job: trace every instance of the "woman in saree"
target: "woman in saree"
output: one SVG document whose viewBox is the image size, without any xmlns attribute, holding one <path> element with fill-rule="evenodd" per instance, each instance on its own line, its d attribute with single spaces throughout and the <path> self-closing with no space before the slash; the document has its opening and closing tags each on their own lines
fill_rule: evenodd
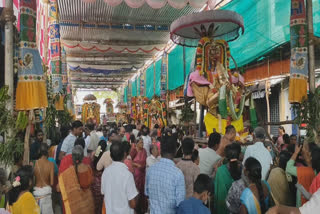
<svg viewBox="0 0 320 214">
<path fill-rule="evenodd" d="M 214 213 L 224 214 L 228 214 L 229 212 L 226 205 L 226 200 L 228 193 L 229 190 L 232 185 L 233 182 L 240 179 L 241 177 L 241 161 L 240 163 L 239 158 L 241 151 L 241 147 L 238 143 L 234 143 L 227 146 L 226 146 L 225 150 L 226 158 L 228 162 L 225 164 L 219 167 L 216 174 L 214 182 L 215 187 L 214 190 Z"/>
<path fill-rule="evenodd" d="M 73 165 L 68 168 L 62 172 L 59 176 L 59 185 L 63 201 L 66 214 L 75 214 L 73 213 L 82 214 L 94 214 L 95 210 L 93 198 L 92 193 L 90 189 L 93 179 L 92 170 L 89 165 L 83 164 L 82 162 L 84 155 L 83 149 L 79 144 L 72 149 L 72 155 Z"/>
<path fill-rule="evenodd" d="M 101 178 L 103 171 L 104 170 L 97 170 L 97 164 L 98 162 L 101 158 L 103 154 L 107 147 L 107 144 L 105 140 L 100 140 L 100 141 L 98 144 L 97 150 L 95 151 L 94 156 L 92 168 L 93 168 L 93 176 L 94 181 L 91 187 L 95 204 L 95 213 L 97 214 L 101 214 L 102 210 L 103 202 L 103 196 L 101 193 Z"/>
<path fill-rule="evenodd" d="M 291 190 L 291 188 L 295 188 L 291 181 L 289 182 L 288 177 L 285 171 L 287 163 L 290 159 L 291 155 L 288 151 L 282 151 L 279 156 L 279 160 L 277 162 L 279 163 L 278 167 L 275 168 L 271 170 L 268 180 L 269 185 L 270 185 L 273 198 L 276 204 L 279 205 L 279 204 L 289 206 L 294 206 L 295 204 L 295 200 L 293 196 L 294 194 Z"/>
<path fill-rule="evenodd" d="M 320 148 L 316 148 L 312 153 L 312 162 L 313 168 L 315 168 L 318 173 L 318 175 L 314 178 L 309 190 L 310 193 L 313 194 L 317 192 L 320 188 L 320 160 L 319 162 L 320 156 Z"/>
<path fill-rule="evenodd" d="M 8 192 L 10 211 L 13 214 L 40 214 L 40 208 L 36 202 L 35 198 L 33 196 L 30 192 L 30 191 L 32 187 L 33 179 L 33 170 L 31 166 L 23 166 L 17 171 L 16 176 L 12 185 L 12 189 Z"/>
<path fill-rule="evenodd" d="M 146 213 L 147 209 L 147 199 L 144 193 L 145 180 L 146 172 L 146 163 L 147 153 L 143 147 L 143 139 L 141 138 L 137 138 L 135 148 L 136 152 L 131 152 L 131 153 L 136 155 L 132 156 L 131 155 L 132 160 L 132 164 L 134 169 L 134 178 L 137 189 L 139 193 L 138 199 L 138 203 L 136 209 L 136 213 L 138 214 L 142 213 Z"/>
<path fill-rule="evenodd" d="M 297 177 L 297 182 L 300 184 L 308 191 L 312 183 L 312 182 L 316 175 L 317 170 L 320 170 L 320 169 L 312 168 L 315 167 L 317 162 L 320 161 L 320 157 L 315 157 L 313 158 L 311 157 L 310 146 L 312 147 L 314 143 L 304 143 L 303 147 L 296 144 L 295 151 L 288 162 L 286 167 L 286 171 L 289 175 Z M 299 190 L 297 190 L 296 201 L 296 207 L 301 207 L 301 206 L 308 201 L 304 198 Z M 304 161 L 306 166 L 301 166 L 299 167 L 295 166 L 296 160 L 300 153 L 301 152 Z"/>
<path fill-rule="evenodd" d="M 240 198 L 241 204 L 240 210 L 240 214 L 264 214 L 269 208 L 273 206 L 273 200 L 271 196 L 270 188 L 269 184 L 265 181 L 261 181 L 262 175 L 262 168 L 260 162 L 254 158 L 250 157 L 245 161 L 244 172 L 245 176 L 248 178 L 249 184 L 247 188 L 243 191 Z"/>
</svg>

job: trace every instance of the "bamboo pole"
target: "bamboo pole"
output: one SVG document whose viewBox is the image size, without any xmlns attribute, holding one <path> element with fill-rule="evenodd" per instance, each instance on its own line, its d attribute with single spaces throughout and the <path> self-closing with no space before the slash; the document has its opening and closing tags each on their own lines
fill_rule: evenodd
<svg viewBox="0 0 320 214">
<path fill-rule="evenodd" d="M 7 106 L 6 104 L 7 109 L 13 112 L 14 83 L 13 59 L 13 22 L 14 18 L 13 11 L 13 0 L 6 0 L 5 3 L 5 22 L 6 20 L 5 27 L 5 85 L 9 86 L 8 92 L 8 96 L 9 94 L 10 98 L 7 102 Z M 10 129 L 9 132 L 10 134 Z"/>
<path fill-rule="evenodd" d="M 306 1 L 307 11 L 307 18 L 308 26 L 309 44 L 309 86 L 309 90 L 314 93 L 315 91 L 315 58 L 314 47 L 313 38 L 314 34 L 313 27 L 313 17 L 312 4 L 312 0 L 308 0 Z"/>
<path fill-rule="evenodd" d="M 267 106 L 267 122 L 270 123 L 270 110 L 269 95 L 269 87 L 270 89 L 269 84 L 270 84 L 268 80 L 266 80 L 265 85 L 266 100 Z M 267 127 L 267 130 L 270 135 L 271 128 L 269 124 Z"/>
<path fill-rule="evenodd" d="M 30 146 L 29 144 L 30 134 L 33 118 L 33 110 L 29 110 L 28 123 L 28 127 L 27 125 L 24 141 L 24 152 L 23 161 L 23 165 L 28 165 L 30 161 L 29 159 L 30 157 Z"/>
</svg>

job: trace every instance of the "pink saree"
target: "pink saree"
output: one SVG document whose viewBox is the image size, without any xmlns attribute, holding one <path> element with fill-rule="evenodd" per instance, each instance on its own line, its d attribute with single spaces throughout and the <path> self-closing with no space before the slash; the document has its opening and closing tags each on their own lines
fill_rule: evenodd
<svg viewBox="0 0 320 214">
<path fill-rule="evenodd" d="M 141 166 L 139 167 L 135 167 L 134 170 L 134 178 L 137 190 L 138 190 L 139 194 L 138 202 L 136 210 L 139 213 L 145 213 L 147 210 L 147 200 L 145 195 L 144 194 L 145 179 L 146 173 L 146 162 L 147 154 L 144 148 L 143 150 L 139 151 L 136 152 L 134 157 L 132 157 L 133 163 L 139 164 Z"/>
</svg>

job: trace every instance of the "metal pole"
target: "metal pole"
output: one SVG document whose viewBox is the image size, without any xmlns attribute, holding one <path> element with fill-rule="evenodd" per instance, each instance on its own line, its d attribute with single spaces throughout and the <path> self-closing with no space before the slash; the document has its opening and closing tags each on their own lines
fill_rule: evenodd
<svg viewBox="0 0 320 214">
<path fill-rule="evenodd" d="M 183 64 L 184 78 L 184 82 L 186 78 L 186 59 L 185 46 L 183 46 Z"/>
<path fill-rule="evenodd" d="M 203 130 L 204 115 L 204 107 L 205 106 L 201 105 L 200 115 L 199 130 L 199 137 L 202 138 L 203 136 L 202 130 Z"/>
<path fill-rule="evenodd" d="M 313 17 L 312 4 L 312 0 L 308 0 L 306 1 L 307 7 L 307 16 L 308 28 L 309 46 L 309 88 L 310 92 L 315 92 L 315 58 L 313 38 L 314 34 L 313 27 Z"/>
<path fill-rule="evenodd" d="M 5 3 L 6 10 L 5 19 L 6 23 L 5 24 L 5 85 L 9 86 L 8 94 L 11 98 L 10 99 L 7 103 L 7 109 L 13 112 L 13 99 L 14 83 L 13 78 L 14 80 L 13 61 L 13 21 L 14 17 L 13 12 L 13 0 L 6 0 Z"/>
</svg>

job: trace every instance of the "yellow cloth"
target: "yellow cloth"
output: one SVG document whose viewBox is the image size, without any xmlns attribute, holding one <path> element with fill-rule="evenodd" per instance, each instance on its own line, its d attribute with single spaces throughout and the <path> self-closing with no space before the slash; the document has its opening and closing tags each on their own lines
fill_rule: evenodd
<svg viewBox="0 0 320 214">
<path fill-rule="evenodd" d="M 46 87 L 45 81 L 20 81 L 22 82 L 18 82 L 16 93 L 16 110 L 30 110 L 40 108 L 44 108 L 48 106 Z"/>
<path fill-rule="evenodd" d="M 17 202 L 16 202 L 12 205 L 11 210 L 10 210 L 12 214 L 40 214 L 40 209 L 33 196 L 30 192 L 26 192 L 21 196 L 20 197 Z"/>
<path fill-rule="evenodd" d="M 290 103 L 299 103 L 304 99 L 302 98 L 307 97 L 307 81 L 306 79 L 298 78 L 290 78 L 289 87 L 289 98 L 288 98 Z"/>
<path fill-rule="evenodd" d="M 55 106 L 56 110 L 61 111 L 65 110 L 64 109 L 64 96 L 60 96 L 58 101 L 55 102 Z"/>
<path fill-rule="evenodd" d="M 214 128 L 218 133 L 225 134 L 225 129 L 227 126 L 227 120 L 223 119 L 216 118 L 215 116 L 210 113 L 207 113 L 204 118 L 205 126 L 206 124 L 207 135 L 210 135 L 213 131 Z M 233 125 L 238 133 L 242 131 L 243 131 L 244 127 L 243 122 L 243 117 L 241 116 L 239 120 L 230 122 L 232 123 L 230 124 Z"/>
<path fill-rule="evenodd" d="M 92 177 L 92 173 L 91 169 L 85 172 L 78 178 L 74 167 L 72 166 L 62 172 L 59 176 L 59 185 L 65 210 L 65 214 L 93 214 L 95 209 L 94 208 L 94 202 L 92 194 L 90 188 L 85 189 L 81 188 L 80 182 L 82 184 L 87 183 L 87 187 L 91 185 Z M 83 178 L 85 180 L 79 180 Z"/>
</svg>

